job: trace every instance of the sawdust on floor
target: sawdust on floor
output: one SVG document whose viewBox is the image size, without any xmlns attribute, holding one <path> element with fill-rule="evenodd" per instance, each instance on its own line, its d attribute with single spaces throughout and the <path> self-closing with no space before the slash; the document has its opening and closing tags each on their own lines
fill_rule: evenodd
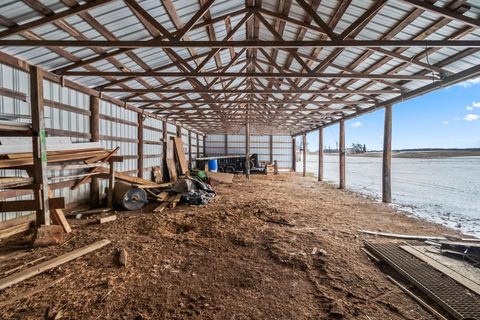
<svg viewBox="0 0 480 320">
<path fill-rule="evenodd" d="M 41 293 L 0 308 L 1 319 L 43 319 L 47 313 L 50 318 L 67 319 L 351 319 L 429 319 L 433 318 L 388 280 L 361 250 L 363 241 L 370 237 L 358 233 L 359 228 L 413 234 L 458 234 L 454 231 L 396 212 L 388 206 L 307 178 L 289 174 L 276 176 L 253 176 L 251 182 L 240 176 L 235 177 L 234 184 L 216 186 L 218 195 L 211 204 L 204 206 L 181 206 L 157 214 L 138 212 L 119 212 L 116 221 L 100 225 L 88 222 L 93 220 L 70 220 L 74 229 L 63 246 L 33 249 L 28 254 L 1 262 L 0 273 L 40 257 L 51 258 L 101 239 L 109 239 L 113 244 L 1 291 L 0 302 L 65 275 L 70 277 Z M 120 247 L 128 251 L 128 267 L 118 267 L 115 256 Z"/>
</svg>

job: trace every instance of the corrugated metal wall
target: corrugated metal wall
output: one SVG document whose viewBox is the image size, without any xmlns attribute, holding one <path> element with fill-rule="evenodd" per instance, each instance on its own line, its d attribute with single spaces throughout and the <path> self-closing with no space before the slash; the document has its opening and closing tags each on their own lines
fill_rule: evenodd
<svg viewBox="0 0 480 320">
<path fill-rule="evenodd" d="M 144 171 L 143 176 L 147 179 L 152 179 L 152 168 L 155 166 L 159 166 L 163 169 L 163 141 L 162 143 L 163 135 L 163 121 L 147 117 L 144 121 L 144 129 L 143 133 L 144 147 Z"/>
<path fill-rule="evenodd" d="M 72 142 L 88 142 L 90 134 L 90 97 L 87 95 L 78 91 L 63 87 L 58 84 L 48 81 L 44 81 L 45 113 L 45 125 L 50 136 L 56 135 L 69 137 Z M 54 190 L 55 197 L 56 196 L 65 198 L 65 203 L 77 203 L 89 198 L 90 194 L 90 184 L 84 184 L 73 190 L 67 188 Z M 82 170 L 48 170 L 48 176 L 51 177 L 74 175 L 82 173 Z"/>
<path fill-rule="evenodd" d="M 44 81 L 45 113 L 45 122 L 47 130 L 49 136 L 56 136 L 69 137 L 72 142 L 85 142 L 90 141 L 90 101 L 91 97 L 87 94 L 60 85 L 50 81 Z M 138 149 L 138 119 L 141 115 L 136 112 L 101 99 L 100 104 L 100 142 L 106 149 L 114 149 L 119 145 L 120 149 L 118 154 L 124 156 L 124 162 L 115 164 L 116 170 L 125 172 L 131 175 L 137 175 Z M 6 65 L 0 64 L 0 113 L 19 116 L 15 121 L 30 123 L 29 86 L 29 77 L 28 73 Z M 152 178 L 152 167 L 157 166 L 163 167 L 163 121 L 146 116 L 143 123 L 144 157 L 144 176 L 147 180 Z M 89 200 L 90 196 L 90 184 L 83 184 L 77 190 L 72 190 L 68 187 L 54 190 L 55 196 L 65 198 L 65 202 L 70 205 L 76 205 Z M 197 143 L 200 151 L 203 155 L 203 136 L 199 134 L 198 143 L 196 133 L 192 132 L 192 158 L 197 157 Z M 79 174 L 78 170 L 49 170 L 49 177 L 72 175 Z M 182 127 L 181 131 L 187 160 L 189 155 L 189 130 Z M 0 176 L 27 176 L 24 170 L 0 170 Z M 9 213 L 0 213 L 0 221 L 11 219 L 30 212 L 11 212 Z M 177 134 L 177 126 L 167 122 L 168 139 Z M 11 198 L 7 200 L 25 200 L 33 198 L 29 193 Z M 108 186 L 108 180 L 101 180 L 101 192 Z M 8 195 L 3 196 L 0 191 L 0 201 L 6 200 Z"/>
<path fill-rule="evenodd" d="M 259 161 L 265 162 L 269 162 L 273 159 L 278 161 L 279 168 L 288 169 L 292 169 L 292 140 L 291 136 L 279 136 L 257 135 L 250 135 L 250 153 L 253 154 L 255 153 L 259 155 Z M 210 156 L 235 155 L 243 156 L 245 153 L 245 135 L 206 135 L 206 150 L 205 155 Z M 271 148 L 273 152 L 269 152 Z"/>
<path fill-rule="evenodd" d="M 31 113 L 29 105 L 26 101 L 26 95 L 29 90 L 29 85 L 28 74 L 22 71 L 0 64 L 1 75 L 0 80 L 0 87 L 17 92 L 22 94 L 18 97 L 14 97 L 3 95 L 0 96 L 0 111 L 1 113 L 13 115 L 21 117 L 26 117 L 27 119 L 22 118 L 14 119 L 14 121 L 29 123 L 31 122 L 29 118 Z M 24 170 L 0 170 L 0 175 L 5 177 L 8 176 L 28 176 Z M 21 215 L 31 213 L 29 212 L 9 212 L 5 213 L 0 213 L 0 219 L 3 220 L 11 219 Z M 32 195 L 24 195 L 13 198 L 16 200 L 27 200 L 32 199 Z"/>
</svg>

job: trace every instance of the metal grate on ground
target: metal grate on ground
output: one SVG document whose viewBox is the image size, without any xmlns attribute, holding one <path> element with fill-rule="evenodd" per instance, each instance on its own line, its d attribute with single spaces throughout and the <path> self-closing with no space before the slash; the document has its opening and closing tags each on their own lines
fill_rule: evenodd
<svg viewBox="0 0 480 320">
<path fill-rule="evenodd" d="M 366 248 L 384 261 L 431 298 L 457 319 L 463 319 L 467 318 L 480 319 L 480 296 L 472 292 L 454 280 L 417 258 L 400 248 L 399 244 L 389 243 L 379 243 L 365 242 Z"/>
</svg>

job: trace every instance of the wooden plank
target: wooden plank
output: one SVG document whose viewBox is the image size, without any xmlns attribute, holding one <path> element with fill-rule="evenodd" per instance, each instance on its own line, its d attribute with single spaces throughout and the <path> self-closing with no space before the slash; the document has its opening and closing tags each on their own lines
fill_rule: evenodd
<svg viewBox="0 0 480 320">
<path fill-rule="evenodd" d="M 210 179 L 216 181 L 220 183 L 229 184 L 233 183 L 234 174 L 228 173 L 214 172 L 208 171 L 207 174 Z"/>
<path fill-rule="evenodd" d="M 60 225 L 65 233 L 69 233 L 73 231 L 72 230 L 68 222 L 65 217 L 64 213 L 62 212 L 64 211 L 59 208 L 54 208 L 50 207 L 50 215 L 53 223 L 57 225 Z M 49 199 L 51 200 L 53 196 L 53 191 L 49 189 L 48 194 Z"/>
<path fill-rule="evenodd" d="M 121 172 L 115 172 L 116 179 L 122 181 L 138 186 L 147 185 L 151 188 L 161 188 L 165 186 L 165 184 L 154 184 L 152 181 L 140 178 L 133 176 L 131 176 Z M 100 167 L 101 168 L 99 172 L 107 173 L 108 172 L 106 168 Z"/>
<path fill-rule="evenodd" d="M 17 200 L 15 201 L 4 201 L 0 202 L 0 212 L 7 212 L 26 211 L 37 210 L 37 202 L 34 200 Z M 56 198 L 50 198 L 48 202 L 51 208 L 65 208 L 65 203 L 63 197 L 58 197 Z"/>
<path fill-rule="evenodd" d="M 75 250 L 52 259 L 35 266 L 11 275 L 4 278 L 0 279 L 0 290 L 4 289 L 34 276 L 42 273 L 48 270 L 68 262 L 78 258 L 93 251 L 97 250 L 109 244 L 110 240 L 105 239 Z"/>
<path fill-rule="evenodd" d="M 166 201 L 170 196 L 170 193 L 165 191 L 161 192 L 161 193 L 157 195 L 157 201 L 162 202 L 162 201 Z"/>
<path fill-rule="evenodd" d="M 171 208 L 175 208 L 178 203 L 180 202 L 181 198 L 181 194 L 176 194 L 178 195 L 175 195 L 173 199 L 170 202 L 170 206 Z"/>
<path fill-rule="evenodd" d="M 80 187 L 80 185 L 84 184 L 85 182 L 91 178 L 91 174 L 100 173 L 101 171 L 100 167 L 96 167 L 92 169 L 89 172 L 90 175 L 87 175 L 77 181 L 71 188 L 71 190 L 74 190 Z"/>
<path fill-rule="evenodd" d="M 470 290 L 480 296 L 480 284 L 476 283 L 464 275 L 459 273 L 452 269 L 440 263 L 434 259 L 426 255 L 417 249 L 413 246 L 407 246 L 401 246 L 401 248 L 417 258 L 425 262 L 429 265 L 451 278 Z"/>
<path fill-rule="evenodd" d="M 110 215 L 112 216 L 103 217 L 98 219 L 97 222 L 97 223 L 101 224 L 114 221 L 118 218 L 117 217 L 116 215 Z"/>
<path fill-rule="evenodd" d="M 176 166 L 175 161 L 172 159 L 166 159 L 167 167 L 170 179 L 171 182 L 178 180 L 178 178 Z"/>
<path fill-rule="evenodd" d="M 106 152 L 104 148 L 93 148 L 89 149 L 80 149 L 76 150 L 60 151 L 51 151 L 47 152 L 47 157 L 66 155 L 77 154 L 82 154 L 88 152 L 101 151 Z M 27 152 L 29 153 L 21 153 L 5 154 L 6 158 L 11 159 L 16 159 L 27 160 L 32 157 L 31 156 L 31 152 Z"/>
<path fill-rule="evenodd" d="M 174 143 L 174 147 L 175 153 L 179 167 L 179 172 L 182 177 L 188 173 L 188 164 L 186 159 L 185 152 L 183 146 L 182 138 L 180 137 L 174 137 L 173 139 Z"/>
<path fill-rule="evenodd" d="M 172 183 L 155 184 L 151 183 L 149 184 L 132 184 L 132 186 L 133 186 L 140 189 L 154 189 L 163 188 L 167 188 L 172 186 Z"/>
<path fill-rule="evenodd" d="M 28 215 L 22 216 L 4 221 L 0 222 L 0 230 L 3 230 L 7 228 L 21 224 L 27 222 L 35 221 L 35 216 L 34 214 L 30 214 Z"/>
<path fill-rule="evenodd" d="M 29 230 L 33 221 L 30 221 L 26 222 L 19 224 L 0 230 L 0 239 L 6 238 L 13 235 L 24 232 Z"/>
<path fill-rule="evenodd" d="M 22 300 L 29 297 L 37 294 L 59 283 L 71 275 L 72 274 L 68 274 L 68 275 L 62 277 L 58 279 L 52 281 L 48 281 L 48 282 L 40 286 L 30 290 L 25 291 L 7 300 L 0 303 L 0 307 L 4 307 L 5 306 L 13 303 L 17 301 Z"/>
<path fill-rule="evenodd" d="M 162 183 L 163 181 L 163 176 L 162 171 L 160 166 L 154 166 L 153 169 L 153 179 L 155 183 Z"/>
<path fill-rule="evenodd" d="M 169 203 L 170 202 L 164 202 L 162 203 L 155 208 L 154 207 L 153 212 L 161 212 L 163 211 L 168 207 Z"/>
<path fill-rule="evenodd" d="M 3 177 L 1 178 L 0 179 L 0 189 L 17 187 L 22 186 L 31 185 L 33 182 L 33 178 L 28 177 Z"/>
<path fill-rule="evenodd" d="M 8 270 L 3 273 L 4 275 L 8 275 L 26 267 L 34 264 L 40 261 L 45 259 L 45 257 L 43 256 L 41 257 L 31 261 L 29 261 L 23 264 Z"/>
<path fill-rule="evenodd" d="M 61 154 L 63 155 L 55 155 L 47 158 L 47 162 L 50 163 L 69 161 L 83 160 L 99 155 L 103 155 L 108 154 L 104 151 L 90 151 L 92 152 L 79 153 L 75 153 L 67 155 Z M 29 166 L 33 165 L 33 161 L 32 157 L 27 159 L 20 159 L 4 160 L 0 160 L 0 167 L 1 169 L 21 167 L 22 166 Z"/>
<path fill-rule="evenodd" d="M 116 148 L 110 151 L 106 156 L 102 155 L 94 157 L 91 158 L 84 161 L 87 164 L 89 164 L 97 162 L 105 162 L 107 161 L 117 153 L 120 148 L 121 147 L 116 147 Z"/>
<path fill-rule="evenodd" d="M 410 240 L 447 240 L 447 238 L 443 237 L 436 236 L 420 235 L 416 235 L 396 234 L 392 233 L 380 232 L 365 230 L 359 230 L 359 232 L 366 234 L 391 238 Z"/>
<path fill-rule="evenodd" d="M 49 153 L 55 151 L 59 151 L 64 152 L 70 150 L 94 150 L 103 149 L 100 143 L 96 142 L 74 143 L 68 142 L 70 143 L 57 144 L 59 143 L 50 143 L 48 139 L 52 137 L 48 137 L 46 141 L 46 149 Z M 31 142 L 28 144 L 23 144 L 10 145 L 4 144 L 0 145 L 0 155 L 6 154 L 27 153 L 32 153 L 32 144 Z"/>
</svg>

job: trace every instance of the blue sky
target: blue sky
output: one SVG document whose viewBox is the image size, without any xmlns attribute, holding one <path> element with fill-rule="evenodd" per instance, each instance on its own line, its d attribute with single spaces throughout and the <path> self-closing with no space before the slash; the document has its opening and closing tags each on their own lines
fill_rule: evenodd
<svg viewBox="0 0 480 320">
<path fill-rule="evenodd" d="M 425 148 L 480 148 L 480 77 L 466 82 L 442 89 L 395 105 L 393 109 L 393 124 L 392 149 Z M 368 150 L 381 150 L 383 143 L 383 131 L 384 111 L 380 110 L 359 117 L 346 122 L 346 144 L 359 143 L 366 144 Z M 338 138 L 338 124 L 324 129 L 324 144 L 326 148 L 330 146 L 335 149 Z M 318 131 L 307 134 L 308 149 L 312 151 L 318 150 Z"/>
</svg>

